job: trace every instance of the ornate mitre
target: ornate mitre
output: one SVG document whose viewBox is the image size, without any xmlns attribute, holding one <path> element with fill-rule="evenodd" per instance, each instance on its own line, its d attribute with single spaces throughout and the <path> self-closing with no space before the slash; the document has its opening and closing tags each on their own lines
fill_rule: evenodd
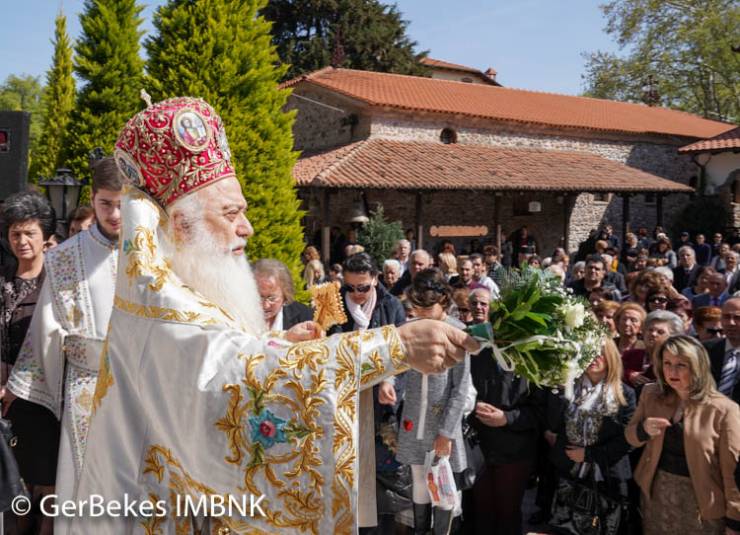
<svg viewBox="0 0 740 535">
<path fill-rule="evenodd" d="M 202 99 L 187 97 L 177 97 L 151 105 L 130 119 L 119 135 L 114 155 L 121 172 L 160 203 L 163 207 L 167 207 L 179 198 L 221 179 L 235 175 L 230 152 L 222 120 L 211 106 Z"/>
</svg>

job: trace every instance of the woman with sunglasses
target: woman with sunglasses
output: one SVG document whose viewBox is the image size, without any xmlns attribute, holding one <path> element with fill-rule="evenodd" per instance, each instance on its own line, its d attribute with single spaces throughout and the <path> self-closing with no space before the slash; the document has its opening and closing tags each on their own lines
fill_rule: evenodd
<svg viewBox="0 0 740 535">
<path fill-rule="evenodd" d="M 722 311 L 720 307 L 701 307 L 696 310 L 693 320 L 696 332 L 696 336 L 700 342 L 706 342 L 712 340 L 724 338 L 724 334 L 722 324 Z"/>
<path fill-rule="evenodd" d="M 331 333 L 372 329 L 388 325 L 399 325 L 405 322 L 405 312 L 402 304 L 378 280 L 378 269 L 370 254 L 362 252 L 348 257 L 343 264 L 344 283 L 341 290 L 341 294 L 348 318 L 347 322 L 332 329 Z M 359 440 L 359 469 L 358 521 L 361 528 L 371 528 L 377 526 L 380 533 L 392 532 L 394 520 L 391 511 L 378 510 L 376 503 L 375 479 L 376 465 L 396 469 L 398 465 L 393 456 L 380 439 L 370 440 Z M 395 417 L 402 394 L 403 379 L 399 379 L 396 384 L 391 381 L 384 381 L 370 389 L 363 390 L 360 394 L 359 415 L 360 437 L 377 437 L 383 420 Z"/>
<path fill-rule="evenodd" d="M 472 388 L 469 357 L 463 361 L 443 374 L 426 376 L 427 385 L 425 397 L 422 383 L 424 375 L 414 371 L 408 371 L 403 405 L 402 424 L 399 430 L 397 460 L 402 463 L 411 465 L 413 480 L 413 491 L 414 534 L 426 534 L 431 527 L 433 535 L 445 535 L 449 533 L 454 512 L 431 507 L 431 501 L 424 477 L 425 454 L 433 449 L 438 457 L 447 456 L 454 473 L 461 473 L 467 467 L 461 425 L 465 405 Z M 411 304 L 414 317 L 435 319 L 447 322 L 459 328 L 465 328 L 463 323 L 447 315 L 446 311 L 452 303 L 452 289 L 439 269 L 431 268 L 419 272 L 406 292 L 406 299 Z"/>
</svg>

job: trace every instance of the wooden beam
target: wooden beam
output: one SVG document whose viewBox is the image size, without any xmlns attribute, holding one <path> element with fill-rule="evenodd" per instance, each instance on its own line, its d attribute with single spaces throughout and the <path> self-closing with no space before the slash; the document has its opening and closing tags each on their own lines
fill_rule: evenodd
<svg viewBox="0 0 740 535">
<path fill-rule="evenodd" d="M 565 193 L 560 197 L 562 198 L 563 214 L 563 248 L 567 255 L 569 252 L 569 234 L 570 212 L 570 195 Z"/>
<path fill-rule="evenodd" d="M 324 263 L 328 265 L 331 258 L 331 240 L 330 205 L 330 197 L 328 188 L 323 188 L 322 195 L 321 212 L 322 212 L 320 225 L 321 224 L 322 229 L 321 234 L 321 252 Z"/>
<path fill-rule="evenodd" d="M 494 194 L 494 213 L 495 243 L 497 248 L 499 252 L 500 258 L 502 253 L 501 248 L 501 216 L 502 196 Z"/>
<path fill-rule="evenodd" d="M 629 201 L 630 197 L 630 194 L 626 193 L 622 195 L 623 202 L 622 219 L 622 244 L 626 243 L 626 235 L 630 230 L 630 205 Z"/>
<path fill-rule="evenodd" d="M 424 233 L 423 218 L 423 212 L 422 195 L 421 191 L 417 191 L 415 195 L 415 213 L 416 249 L 423 249 L 423 237 Z"/>
</svg>

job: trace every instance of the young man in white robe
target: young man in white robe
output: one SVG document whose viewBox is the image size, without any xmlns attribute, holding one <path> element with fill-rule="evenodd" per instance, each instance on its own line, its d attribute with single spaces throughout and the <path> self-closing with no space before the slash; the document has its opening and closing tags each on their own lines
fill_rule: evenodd
<svg viewBox="0 0 740 535">
<path fill-rule="evenodd" d="M 112 156 L 92 162 L 92 200 L 96 221 L 87 230 L 80 232 L 47 253 L 45 260 L 46 278 L 24 343 L 9 379 L 4 401 L 7 410 L 15 396 L 48 408 L 62 422 L 55 492 L 61 501 L 73 498 L 82 465 L 93 396 L 95 389 L 101 351 L 113 305 L 118 256 L 117 242 L 121 227 L 120 205 L 123 192 L 123 179 Z M 68 524 L 63 517 L 57 517 L 54 522 L 56 535 L 65 534 Z"/>
<path fill-rule="evenodd" d="M 319 534 L 356 532 L 358 411 L 358 392 L 410 366 L 427 373 L 442 372 L 478 345 L 460 330 L 429 320 L 321 338 L 313 322 L 300 323 L 278 337 L 267 334 L 257 289 L 243 250 L 253 230 L 246 216 L 247 205 L 232 165 L 223 125 L 213 108 L 200 99 L 181 97 L 151 105 L 128 122 L 117 140 L 115 157 L 123 172 L 139 186 L 124 195 L 122 247 L 114 307 L 101 365 L 82 476 L 76 498 L 80 502 L 100 494 L 107 504 L 128 500 L 130 509 L 92 518 L 88 511 L 74 520 L 72 534 L 121 535 L 132 533 L 286 533 Z M 197 140 L 184 136 L 184 118 L 202 134 Z M 233 507 L 223 512 L 217 503 L 225 499 Z"/>
</svg>

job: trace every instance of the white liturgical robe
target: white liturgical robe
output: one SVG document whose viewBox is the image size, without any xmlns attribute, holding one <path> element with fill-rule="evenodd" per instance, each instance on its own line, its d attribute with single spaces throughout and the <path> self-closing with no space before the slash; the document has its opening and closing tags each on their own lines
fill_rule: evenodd
<svg viewBox="0 0 740 535">
<path fill-rule="evenodd" d="M 62 421 L 56 491 L 61 500 L 72 499 L 81 468 L 101 352 L 113 304 L 118 252 L 115 243 L 107 239 L 100 231 L 95 224 L 47 252 L 45 260 L 46 276 L 29 329 L 8 383 L 8 388 L 17 396 L 48 408 Z M 64 533 L 63 518 L 61 523 L 55 522 L 55 533 Z"/>
<path fill-rule="evenodd" d="M 224 311 L 181 283 L 161 253 L 167 215 L 142 192 L 129 191 L 122 202 L 124 229 L 114 308 L 102 359 L 82 476 L 76 498 L 79 502 L 96 494 L 130 508 L 94 518 L 88 515 L 74 520 L 72 533 L 83 535 L 229 533 L 258 534 L 287 533 L 320 535 L 356 532 L 358 423 L 357 414 L 359 391 L 407 368 L 403 346 L 394 326 L 347 334 L 291 345 L 277 333 L 250 335 L 248 326 L 238 326 Z M 224 498 L 226 511 L 217 505 Z"/>
</svg>

